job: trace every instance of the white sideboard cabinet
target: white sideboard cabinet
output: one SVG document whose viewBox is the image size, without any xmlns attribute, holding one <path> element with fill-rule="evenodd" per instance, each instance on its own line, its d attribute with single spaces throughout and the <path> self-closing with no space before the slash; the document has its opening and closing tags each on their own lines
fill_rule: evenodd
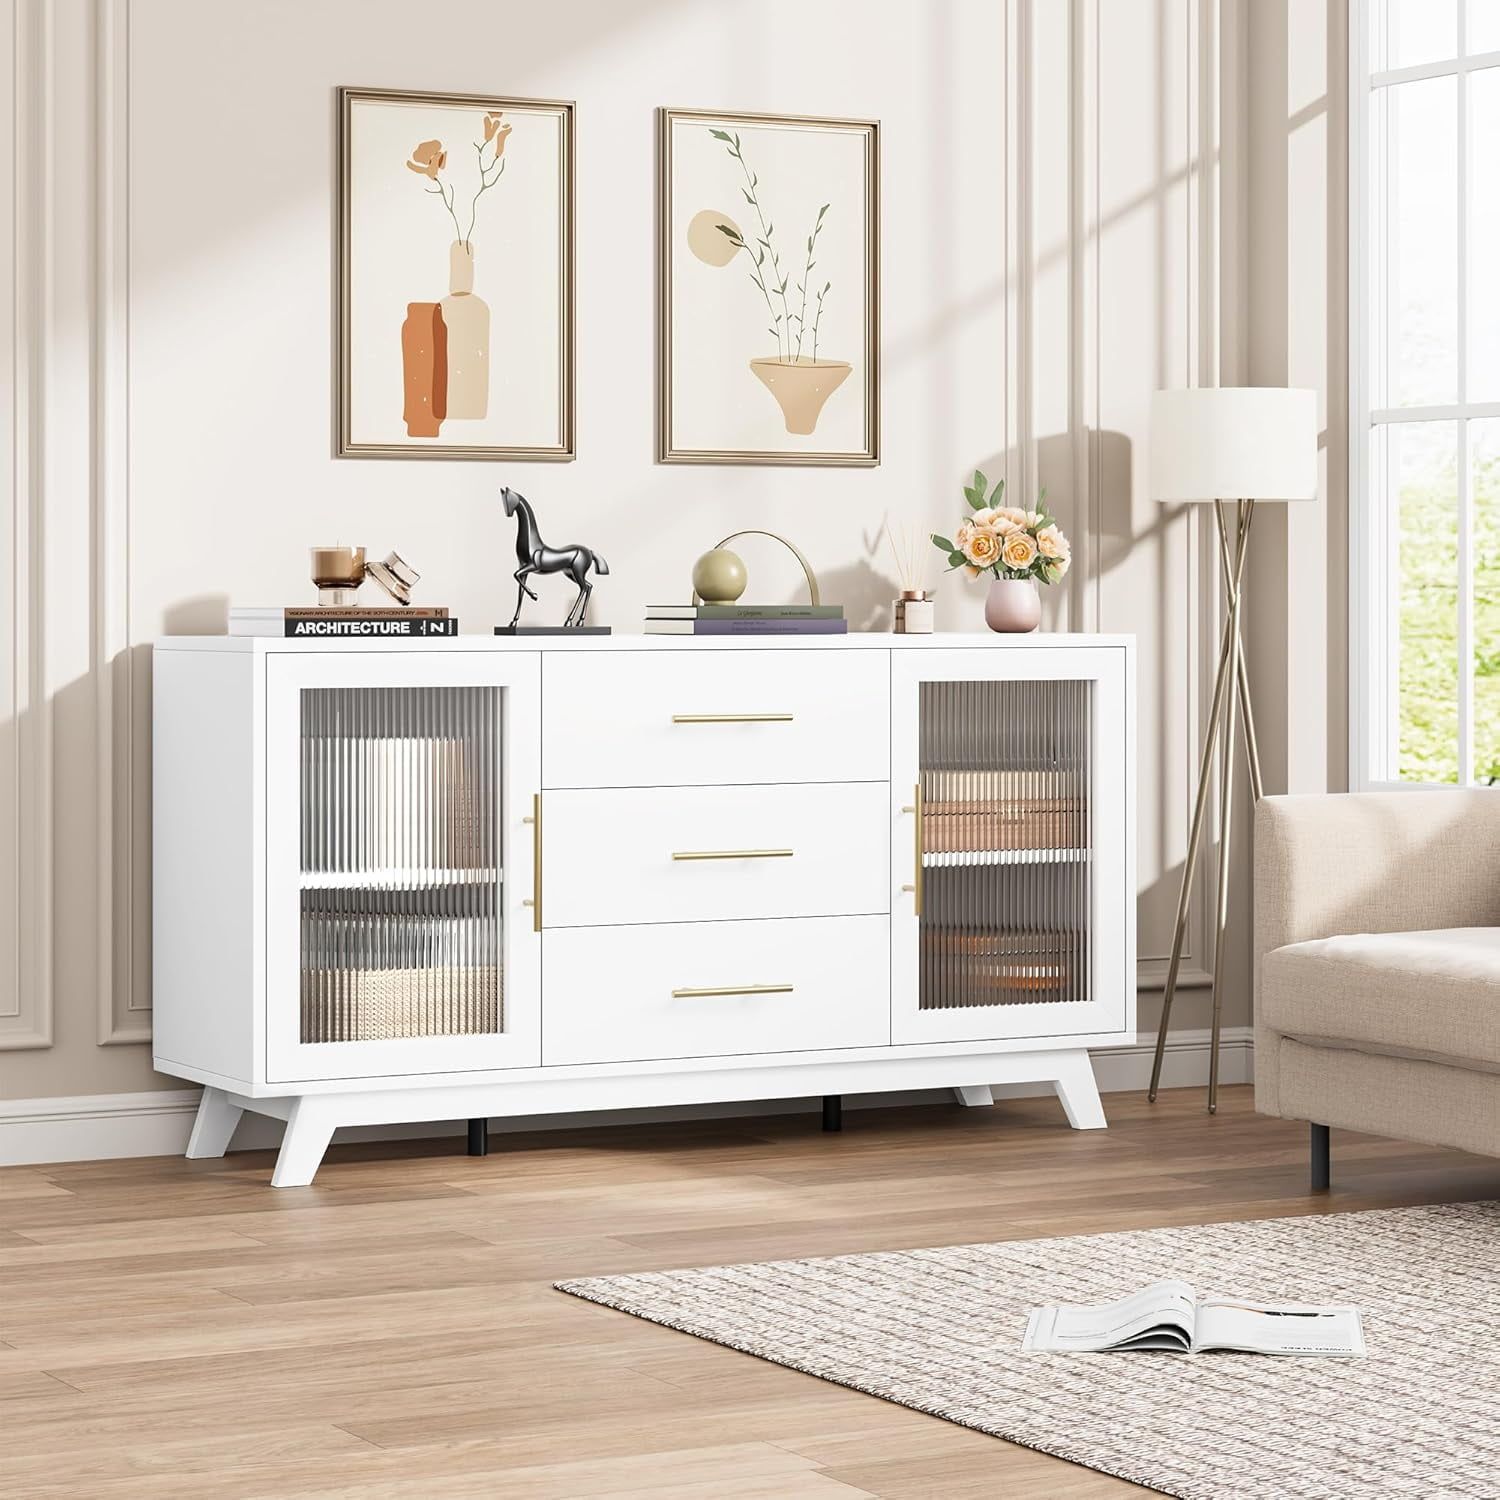
<svg viewBox="0 0 1500 1500">
<path fill-rule="evenodd" d="M 1104 1125 L 1087 1048 L 1134 1039 L 1134 645 L 1120 636 L 850 636 L 846 638 L 693 640 L 604 637 L 368 642 L 183 637 L 160 640 L 154 654 L 153 1002 L 155 1067 L 206 1086 L 187 1154 L 221 1156 L 244 1110 L 287 1122 L 273 1184 L 308 1184 L 336 1127 L 940 1087 L 982 1103 L 995 1083 L 1051 1082 L 1074 1128 Z"/>
</svg>

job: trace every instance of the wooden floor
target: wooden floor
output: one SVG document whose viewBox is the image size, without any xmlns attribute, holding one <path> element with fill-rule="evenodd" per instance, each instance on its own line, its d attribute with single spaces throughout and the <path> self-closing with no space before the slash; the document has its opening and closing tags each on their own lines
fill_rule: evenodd
<svg viewBox="0 0 1500 1500">
<path fill-rule="evenodd" d="M 1109 1132 L 1071 1133 L 1053 1100 L 849 1113 L 842 1135 L 823 1135 L 815 1116 L 498 1136 L 489 1158 L 468 1159 L 457 1139 L 334 1148 L 314 1188 L 271 1192 L 267 1152 L 197 1163 L 170 1158 L 0 1170 L 0 1495 L 7 1497 L 487 1497 L 763 1497 L 767 1500 L 962 1500 L 966 1497 L 1096 1497 L 1133 1490 L 1124 1483 L 554 1292 L 552 1279 L 605 1272 L 1285 1215 L 1500 1195 L 1500 1162 L 1336 1134 L 1332 1195 L 1306 1193 L 1306 1128 L 1254 1116 L 1248 1089 L 1230 1089 L 1218 1118 L 1205 1116 L 1200 1092 L 1108 1097 Z"/>
</svg>

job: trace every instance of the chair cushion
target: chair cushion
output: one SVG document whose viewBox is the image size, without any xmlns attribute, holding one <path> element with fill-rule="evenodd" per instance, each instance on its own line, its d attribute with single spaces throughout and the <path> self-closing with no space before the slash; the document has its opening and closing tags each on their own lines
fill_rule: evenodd
<svg viewBox="0 0 1500 1500">
<path fill-rule="evenodd" d="M 1370 1050 L 1450 1062 L 1500 1065 L 1500 928 L 1470 927 L 1376 934 L 1362 933 L 1296 943 L 1271 951 L 1262 962 L 1259 1021 L 1284 1035 L 1370 1045 Z"/>
</svg>

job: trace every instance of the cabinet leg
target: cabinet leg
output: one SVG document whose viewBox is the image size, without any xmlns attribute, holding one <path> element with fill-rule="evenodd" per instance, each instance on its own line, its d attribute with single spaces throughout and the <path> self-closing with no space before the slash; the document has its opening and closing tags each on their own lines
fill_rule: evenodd
<svg viewBox="0 0 1500 1500">
<path fill-rule="evenodd" d="M 991 1086 L 986 1085 L 954 1087 L 953 1092 L 956 1100 L 959 1104 L 970 1107 L 988 1106 L 994 1104 Z"/>
<path fill-rule="evenodd" d="M 218 1088 L 206 1087 L 203 1092 L 185 1154 L 188 1159 L 201 1159 L 220 1158 L 224 1155 L 243 1111 L 231 1102 L 228 1094 Z"/>
<path fill-rule="evenodd" d="M 1312 1191 L 1329 1191 L 1331 1183 L 1330 1127 L 1313 1123 L 1310 1128 L 1310 1186 Z"/>
<path fill-rule="evenodd" d="M 336 1124 L 324 1100 L 300 1097 L 293 1104 L 272 1178 L 272 1186 L 276 1188 L 305 1186 L 310 1184 L 321 1162 Z"/>
<path fill-rule="evenodd" d="M 1107 1125 L 1089 1055 L 1085 1050 L 1062 1055 L 1058 1063 L 1058 1075 L 1054 1080 L 1054 1087 L 1071 1127 L 1075 1129 L 1103 1129 Z"/>
<path fill-rule="evenodd" d="M 467 1154 L 472 1157 L 482 1157 L 487 1155 L 489 1149 L 488 1118 L 470 1118 L 468 1122 L 467 1135 Z"/>
<path fill-rule="evenodd" d="M 826 1132 L 839 1132 L 842 1128 L 842 1095 L 828 1095 L 823 1097 L 822 1110 L 822 1129 Z"/>
</svg>

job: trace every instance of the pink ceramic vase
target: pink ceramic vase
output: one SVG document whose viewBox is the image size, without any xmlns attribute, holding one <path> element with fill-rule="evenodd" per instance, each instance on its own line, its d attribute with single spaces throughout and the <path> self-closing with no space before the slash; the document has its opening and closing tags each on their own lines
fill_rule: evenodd
<svg viewBox="0 0 1500 1500">
<path fill-rule="evenodd" d="M 998 633 L 1027 633 L 1038 629 L 1041 617 L 1040 599 L 1035 581 L 1030 579 L 995 578 L 990 582 L 985 602 L 985 621 L 990 629 Z"/>
</svg>

